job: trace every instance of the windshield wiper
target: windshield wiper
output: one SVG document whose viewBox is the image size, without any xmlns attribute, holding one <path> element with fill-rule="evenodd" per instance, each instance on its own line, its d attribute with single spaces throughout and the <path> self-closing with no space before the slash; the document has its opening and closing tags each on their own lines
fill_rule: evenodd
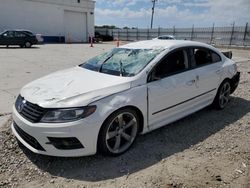
<svg viewBox="0 0 250 188">
<path fill-rule="evenodd" d="M 124 73 L 126 73 L 125 69 L 124 69 L 122 61 L 120 59 L 120 76 L 124 76 Z"/>
<path fill-rule="evenodd" d="M 115 54 L 111 54 L 108 58 L 107 56 L 107 59 L 104 60 L 101 65 L 98 71 L 99 72 L 103 71 L 102 70 L 103 65 Z"/>
</svg>

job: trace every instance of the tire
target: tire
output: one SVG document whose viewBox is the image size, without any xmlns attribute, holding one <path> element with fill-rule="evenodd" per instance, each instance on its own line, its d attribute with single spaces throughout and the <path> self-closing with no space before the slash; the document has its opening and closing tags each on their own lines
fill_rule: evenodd
<svg viewBox="0 0 250 188">
<path fill-rule="evenodd" d="M 27 41 L 27 43 L 26 41 L 24 46 L 27 48 L 31 48 L 32 44 L 31 43 Z"/>
<path fill-rule="evenodd" d="M 119 110 L 110 115 L 105 121 L 100 131 L 98 139 L 98 149 L 102 154 L 112 156 L 116 156 L 120 155 L 128 150 L 133 144 L 137 136 L 137 135 L 139 128 L 139 117 L 135 111 L 129 108 Z"/>
<path fill-rule="evenodd" d="M 225 108 L 229 101 L 230 96 L 231 92 L 231 88 L 230 81 L 228 80 L 226 80 L 222 82 L 217 92 L 216 96 L 214 100 L 213 105 L 215 108 L 220 110 Z"/>
</svg>

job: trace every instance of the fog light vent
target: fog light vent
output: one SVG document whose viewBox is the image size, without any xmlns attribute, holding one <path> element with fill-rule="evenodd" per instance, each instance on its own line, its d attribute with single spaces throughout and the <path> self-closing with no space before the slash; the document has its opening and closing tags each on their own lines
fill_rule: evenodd
<svg viewBox="0 0 250 188">
<path fill-rule="evenodd" d="M 55 148 L 63 150 L 80 149 L 85 147 L 81 144 L 81 143 L 77 138 L 73 137 L 61 138 L 63 137 L 58 138 L 52 137 L 48 137 L 48 138 L 50 142 L 46 144 L 52 144 Z"/>
</svg>

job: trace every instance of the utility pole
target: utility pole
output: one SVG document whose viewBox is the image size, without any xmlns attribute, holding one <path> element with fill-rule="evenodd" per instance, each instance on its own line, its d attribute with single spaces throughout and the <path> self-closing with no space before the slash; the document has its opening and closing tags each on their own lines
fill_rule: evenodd
<svg viewBox="0 0 250 188">
<path fill-rule="evenodd" d="M 153 20 L 154 14 L 155 4 L 157 0 L 152 0 L 153 5 L 152 10 L 151 23 L 151 30 L 153 27 Z"/>
</svg>

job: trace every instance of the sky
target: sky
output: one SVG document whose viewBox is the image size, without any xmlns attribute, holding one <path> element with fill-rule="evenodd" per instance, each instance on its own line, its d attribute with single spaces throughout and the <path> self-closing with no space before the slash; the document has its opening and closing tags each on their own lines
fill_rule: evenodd
<svg viewBox="0 0 250 188">
<path fill-rule="evenodd" d="M 163 27 L 192 27 L 192 25 L 199 27 L 205 27 L 214 25 L 217 26 L 231 26 L 235 21 L 235 25 L 242 26 L 246 24 L 246 22 L 250 22 L 250 0 L 158 0 L 155 7 L 154 28 Z M 95 17 L 95 25 L 114 25 L 120 27 L 129 26 L 127 27 L 149 28 L 152 10 L 152 0 L 96 0 Z"/>
</svg>

